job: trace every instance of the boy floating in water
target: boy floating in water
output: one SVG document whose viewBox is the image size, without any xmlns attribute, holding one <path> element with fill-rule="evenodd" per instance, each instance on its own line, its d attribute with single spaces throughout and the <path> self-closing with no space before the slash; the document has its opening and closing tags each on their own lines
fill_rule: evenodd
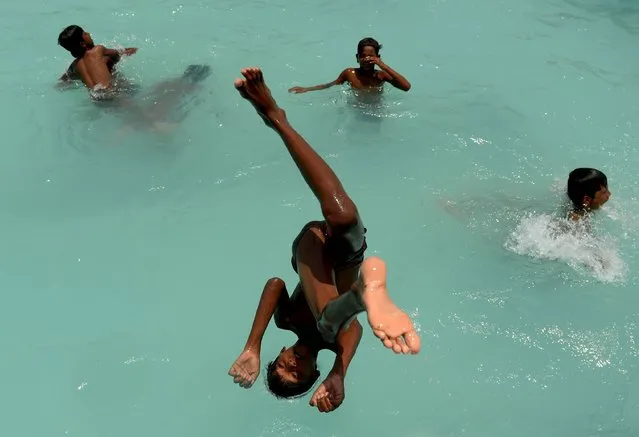
<svg viewBox="0 0 639 437">
<path fill-rule="evenodd" d="M 362 90 L 374 90 L 381 91 L 384 84 L 386 82 L 403 91 L 407 91 L 411 88 L 411 84 L 400 74 L 384 63 L 378 53 L 382 47 L 374 38 L 364 38 L 358 43 L 356 59 L 359 64 L 359 68 L 348 68 L 342 71 L 334 81 L 325 84 L 309 87 L 293 87 L 288 91 L 294 93 L 304 93 L 310 91 L 321 90 L 325 89 L 348 82 L 353 89 Z M 376 70 L 374 66 L 378 66 L 381 70 Z"/>
<path fill-rule="evenodd" d="M 608 189 L 608 184 L 606 175 L 602 172 L 596 169 L 590 168 L 577 168 L 569 174 L 567 186 L 567 194 L 573 205 L 573 211 L 569 214 L 572 220 L 576 221 L 588 213 L 598 209 L 609 200 L 611 193 Z"/>
<path fill-rule="evenodd" d="M 278 133 L 305 180 L 319 201 L 324 220 L 307 223 L 292 243 L 292 265 L 299 277 L 299 282 L 290 298 L 283 280 L 273 277 L 265 285 L 244 350 L 230 368 L 229 373 L 237 384 L 245 388 L 251 387 L 259 375 L 261 342 L 270 320 L 274 315 L 276 327 L 294 332 L 299 340 L 291 347 L 282 349 L 276 359 L 267 366 L 267 381 L 269 389 L 278 397 L 288 398 L 301 396 L 311 388 L 319 376 L 316 361 L 319 350 L 328 349 L 336 353 L 335 362 L 327 377 L 313 395 L 310 404 L 325 413 L 338 408 L 344 398 L 344 376 L 361 338 L 362 329 L 355 317 L 360 312 L 366 311 L 369 323 L 374 333 L 386 347 L 397 353 L 419 353 L 420 340 L 409 317 L 392 302 L 386 289 L 386 267 L 381 259 L 373 257 L 364 260 L 365 243 L 365 229 L 356 207 L 329 166 L 288 122 L 285 112 L 277 105 L 263 79 L 261 70 L 257 68 L 242 69 L 243 79 L 236 79 L 235 85 L 241 95 L 253 105 L 266 125 Z"/>
<path fill-rule="evenodd" d="M 58 44 L 67 50 L 73 55 L 75 59 L 64 74 L 60 79 L 65 82 L 80 79 L 88 88 L 92 90 L 97 86 L 104 89 L 112 88 L 112 73 L 115 66 L 123 56 L 131 55 L 137 53 L 137 48 L 127 48 L 121 51 L 107 48 L 101 45 L 95 45 L 90 34 L 86 32 L 79 26 L 72 25 L 65 28 L 60 34 L 58 38 Z"/>
<path fill-rule="evenodd" d="M 153 87 L 146 95 L 135 101 L 130 97 L 133 89 L 125 79 L 121 78 L 116 79 L 112 73 L 116 64 L 123 55 L 131 55 L 137 52 L 137 48 L 129 48 L 119 51 L 94 44 L 90 34 L 77 25 L 71 25 L 64 29 L 58 37 L 58 43 L 76 58 L 60 80 L 67 82 L 80 79 L 91 92 L 91 97 L 95 100 L 112 103 L 127 111 L 127 127 L 135 128 L 142 127 L 150 127 L 157 131 L 167 132 L 177 125 L 179 121 L 185 117 L 184 111 L 176 113 L 176 109 L 185 96 L 194 92 L 202 81 L 210 75 L 210 67 L 206 65 L 189 65 L 181 76 L 162 81 Z"/>
</svg>

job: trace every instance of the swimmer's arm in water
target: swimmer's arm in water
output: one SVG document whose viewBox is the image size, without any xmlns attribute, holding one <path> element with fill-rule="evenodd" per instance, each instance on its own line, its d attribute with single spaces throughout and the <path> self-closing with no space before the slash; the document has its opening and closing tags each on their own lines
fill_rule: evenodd
<svg viewBox="0 0 639 437">
<path fill-rule="evenodd" d="M 262 340 L 265 332 L 270 321 L 279 306 L 288 308 L 289 298 L 284 281 L 278 278 L 272 278 L 267 281 L 264 287 L 251 329 L 249 336 L 242 352 L 228 371 L 228 375 L 233 377 L 235 383 L 244 388 L 250 388 L 253 384 L 259 375 L 260 369 L 260 356 Z"/>
<path fill-rule="evenodd" d="M 60 82 L 68 82 L 81 79 L 80 78 L 78 74 L 77 75 L 76 66 L 78 61 L 76 58 L 69 66 L 65 72 L 59 79 Z"/>
<path fill-rule="evenodd" d="M 365 58 L 364 61 L 368 61 L 378 66 L 382 71 L 381 76 L 384 81 L 388 82 L 395 87 L 403 91 L 409 91 L 411 87 L 410 82 L 406 78 L 386 64 L 378 57 L 372 56 L 371 57 Z"/>
<path fill-rule="evenodd" d="M 110 58 L 115 63 L 119 62 L 122 56 L 129 56 L 134 54 L 137 52 L 137 48 L 127 48 L 120 50 L 105 48 L 104 51 L 104 55 Z"/>
<path fill-rule="evenodd" d="M 331 87 L 336 85 L 340 85 L 344 83 L 349 81 L 348 78 L 348 74 L 351 69 L 346 69 L 340 73 L 338 77 L 334 81 L 327 83 L 319 85 L 308 87 L 294 87 L 288 90 L 291 93 L 297 93 L 295 94 L 304 93 L 310 91 L 323 90 Z"/>
<path fill-rule="evenodd" d="M 56 83 L 56 88 L 60 90 L 64 90 L 74 88 L 75 84 L 81 78 L 74 73 L 69 72 L 65 72 L 62 76 L 60 76 Z"/>
<path fill-rule="evenodd" d="M 319 412 L 329 412 L 334 410 L 340 406 L 344 399 L 344 379 L 348 368 L 354 356 L 362 336 L 362 328 L 357 320 L 353 320 L 346 329 L 342 328 L 337 335 L 336 340 L 337 349 L 335 361 L 331 370 L 325 379 L 316 390 L 312 396 L 310 401 L 310 405 L 318 408 Z"/>
</svg>

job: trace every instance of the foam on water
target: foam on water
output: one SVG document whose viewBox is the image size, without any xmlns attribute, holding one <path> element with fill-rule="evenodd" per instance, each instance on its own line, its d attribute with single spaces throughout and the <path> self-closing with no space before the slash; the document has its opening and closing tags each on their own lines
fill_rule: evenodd
<svg viewBox="0 0 639 437">
<path fill-rule="evenodd" d="M 618 247 L 610 234 L 595 235 L 588 223 L 572 221 L 548 214 L 529 214 L 523 217 L 505 244 L 506 248 L 520 255 L 524 255 L 543 260 L 557 260 L 566 263 L 578 271 L 591 275 L 604 282 L 622 282 L 627 268 L 620 256 Z"/>
</svg>

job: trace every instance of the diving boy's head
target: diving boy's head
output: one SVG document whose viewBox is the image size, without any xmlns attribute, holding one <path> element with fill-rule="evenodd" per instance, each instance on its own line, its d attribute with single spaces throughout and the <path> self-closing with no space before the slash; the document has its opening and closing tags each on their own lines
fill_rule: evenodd
<svg viewBox="0 0 639 437">
<path fill-rule="evenodd" d="M 370 70 L 374 69 L 375 64 L 368 61 L 368 57 L 379 57 L 379 53 L 382 47 L 376 40 L 370 37 L 362 39 L 358 44 L 356 58 L 361 68 L 366 70 Z"/>
<path fill-rule="evenodd" d="M 63 30 L 59 35 L 58 40 L 58 44 L 67 50 L 76 58 L 82 57 L 86 51 L 94 47 L 94 43 L 90 34 L 84 31 L 80 26 L 74 25 L 70 25 Z"/>
<path fill-rule="evenodd" d="M 288 348 L 282 348 L 279 354 L 274 361 L 270 362 L 267 366 L 266 380 L 268 389 L 277 397 L 287 399 L 300 397 L 309 391 L 313 386 L 321 374 L 317 368 L 317 352 L 299 342 Z"/>
<path fill-rule="evenodd" d="M 611 195 L 608 189 L 608 183 L 606 175 L 602 172 L 596 169 L 590 168 L 577 168 L 569 174 L 567 186 L 567 195 L 573 204 L 575 211 L 585 211 L 597 209 L 608 201 Z"/>
</svg>

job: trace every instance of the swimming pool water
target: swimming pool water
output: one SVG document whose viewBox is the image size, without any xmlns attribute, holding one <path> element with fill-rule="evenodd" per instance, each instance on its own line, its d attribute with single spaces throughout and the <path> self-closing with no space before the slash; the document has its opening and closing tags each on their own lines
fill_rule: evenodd
<svg viewBox="0 0 639 437">
<path fill-rule="evenodd" d="M 638 257 L 637 119 L 639 6 L 629 0 L 394 1 L 312 2 L 111 2 L 79 5 L 64 1 L 6 4 L 0 17 L 4 33 L 1 73 L 3 140 L 0 156 L 0 283 L 3 291 L 0 309 L 0 434 L 10 436 L 395 436 L 400 437 L 445 436 L 635 436 L 639 432 Z M 231 83 L 243 66 L 261 66 L 274 94 L 294 125 L 332 166 L 359 207 L 368 230 L 369 252 L 387 260 L 391 291 L 420 327 L 423 347 L 417 357 L 397 357 L 385 351 L 367 330 L 346 379 L 346 400 L 338 411 L 324 416 L 308 406 L 309 396 L 293 402 L 275 400 L 261 380 L 248 392 L 236 387 L 226 373 L 246 340 L 262 286 L 270 276 L 280 276 L 293 286 L 289 244 L 306 221 L 320 218 L 318 205 L 279 141 L 236 94 Z M 93 105 L 83 89 L 57 90 L 54 82 L 72 59 L 55 42 L 60 30 L 70 24 L 80 24 L 106 45 L 137 46 L 140 52 L 122 62 L 121 72 L 145 90 L 194 63 L 211 65 L 213 73 L 185 105 L 186 117 L 171 134 L 128 129 L 122 115 Z M 353 62 L 357 41 L 371 35 L 383 43 L 382 58 L 413 82 L 409 94 L 387 88 L 381 107 L 361 107 L 341 88 L 300 95 L 287 94 L 288 87 L 328 82 Z M 595 220 L 593 239 L 554 240 L 545 231 L 562 204 L 565 179 L 572 167 L 594 166 L 607 173 L 613 198 Z M 263 365 L 294 338 L 271 327 L 263 341 Z M 327 352 L 320 356 L 320 369 L 325 375 L 333 359 Z M 588 268 L 594 255 L 604 259 L 603 269 Z"/>
</svg>

